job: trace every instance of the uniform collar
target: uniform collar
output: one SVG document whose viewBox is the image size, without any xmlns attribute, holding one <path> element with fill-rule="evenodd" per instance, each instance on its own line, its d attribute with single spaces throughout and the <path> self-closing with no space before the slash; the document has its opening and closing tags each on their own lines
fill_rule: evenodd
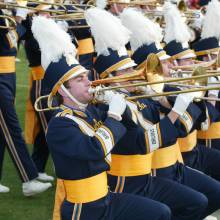
<svg viewBox="0 0 220 220">
<path fill-rule="evenodd" d="M 86 118 L 87 118 L 87 116 L 85 112 L 83 111 L 70 106 L 62 104 L 60 107 L 62 110 L 71 109 L 73 113 L 81 117 Z"/>
</svg>

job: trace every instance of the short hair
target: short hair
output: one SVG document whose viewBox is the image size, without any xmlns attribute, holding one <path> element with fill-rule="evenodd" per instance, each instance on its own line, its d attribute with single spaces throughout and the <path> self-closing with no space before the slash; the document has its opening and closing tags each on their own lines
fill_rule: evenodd
<svg viewBox="0 0 220 220">
<path fill-rule="evenodd" d="M 56 99 L 58 106 L 62 104 L 63 104 L 63 100 L 64 102 L 63 97 L 59 92 L 57 92 L 54 98 Z M 66 86 L 64 87 L 68 89 L 69 87 L 69 81 L 68 80 L 63 83 L 63 85 Z"/>
</svg>

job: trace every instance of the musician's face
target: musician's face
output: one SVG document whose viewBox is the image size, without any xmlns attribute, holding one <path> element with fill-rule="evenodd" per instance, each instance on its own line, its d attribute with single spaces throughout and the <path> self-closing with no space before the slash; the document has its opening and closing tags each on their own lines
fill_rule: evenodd
<svg viewBox="0 0 220 220">
<path fill-rule="evenodd" d="M 115 72 L 116 76 L 118 76 L 134 72 L 134 71 L 133 67 L 131 67 L 126 69 L 120 70 L 119 70 Z M 133 92 L 137 89 L 134 87 L 129 87 L 125 89 L 129 92 Z M 120 85 L 124 85 L 127 84 L 125 85 L 129 84 L 133 84 L 130 82 L 120 82 Z"/>
<path fill-rule="evenodd" d="M 207 62 L 213 60 L 217 58 L 217 54 L 206 54 L 208 55 L 204 55 L 202 59 L 203 59 L 203 61 Z"/>
<path fill-rule="evenodd" d="M 161 63 L 164 76 L 169 77 L 170 76 L 170 72 L 173 66 L 173 63 L 171 61 L 167 60 L 162 60 L 160 61 Z"/>
<path fill-rule="evenodd" d="M 69 80 L 68 79 L 68 84 L 67 89 L 73 97 L 83 104 L 86 104 L 93 99 L 93 95 L 89 93 L 89 89 L 91 85 L 91 82 L 89 81 L 87 73 L 83 73 L 76 77 Z M 64 99 L 64 104 L 72 104 L 72 102 L 68 96 L 67 96 L 63 91 L 61 95 L 62 95 Z"/>
<path fill-rule="evenodd" d="M 109 9 L 111 13 L 116 14 L 114 15 L 119 15 L 124 9 L 125 8 L 128 6 L 126 4 L 114 3 L 110 5 L 110 9 Z"/>
<path fill-rule="evenodd" d="M 194 64 L 194 60 L 192 58 L 188 58 L 186 59 L 180 59 L 177 61 L 179 66 L 187 65 L 191 65 Z"/>
</svg>

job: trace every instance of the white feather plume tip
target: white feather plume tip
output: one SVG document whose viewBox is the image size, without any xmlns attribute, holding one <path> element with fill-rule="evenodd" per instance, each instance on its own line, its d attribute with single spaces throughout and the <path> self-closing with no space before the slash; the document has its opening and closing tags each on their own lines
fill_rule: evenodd
<svg viewBox="0 0 220 220">
<path fill-rule="evenodd" d="M 202 29 L 201 38 L 204 39 L 211 37 L 214 37 L 219 38 L 220 36 L 220 24 L 219 26 L 220 20 L 220 2 L 217 0 L 213 0 L 208 4 L 207 9 L 207 11 L 203 21 L 203 25 Z"/>
<path fill-rule="evenodd" d="M 162 32 L 162 28 L 161 30 L 160 26 L 144 16 L 139 10 L 132 8 L 126 8 L 128 9 L 124 9 L 120 16 L 121 19 L 124 26 L 128 28 L 131 32 L 131 36 L 130 41 L 132 51 L 135 51 L 140 47 L 145 44 L 150 45 L 148 44 L 155 43 L 160 43 L 163 37 Z"/>
<path fill-rule="evenodd" d="M 42 67 L 46 70 L 50 63 L 53 62 L 58 62 L 61 57 L 65 56 L 70 63 L 71 60 L 71 64 L 75 63 L 79 63 L 78 62 L 75 58 L 76 54 L 76 49 L 72 42 L 71 43 L 71 39 L 70 35 L 63 30 L 56 24 L 54 20 L 47 18 L 43 16 L 36 16 L 38 17 L 33 17 L 32 27 L 32 31 L 35 38 L 38 41 L 41 52 L 41 61 Z"/>
<path fill-rule="evenodd" d="M 105 7 L 106 7 L 108 2 L 106 1 L 108 0 L 96 0 L 96 6 L 101 9 L 105 9 Z"/>
<path fill-rule="evenodd" d="M 129 40 L 130 35 L 130 31 L 125 27 L 122 24 L 119 18 L 118 18 L 106 11 L 98 8 L 90 8 L 92 9 L 88 9 L 85 13 L 85 17 L 89 26 L 91 27 L 91 31 L 93 36 L 95 40 L 95 48 L 98 55 L 102 54 L 103 55 L 109 55 L 109 53 L 108 48 L 119 51 L 121 48 L 125 47 L 126 44 Z"/>
<path fill-rule="evenodd" d="M 180 43 L 184 43 L 189 42 L 189 41 L 191 37 L 189 30 L 187 26 L 184 22 L 179 11 L 175 5 L 169 2 L 166 2 L 163 8 L 165 21 L 166 25 L 165 30 L 165 35 L 164 40 L 167 44 L 168 43 L 174 40 L 175 40 Z"/>
</svg>

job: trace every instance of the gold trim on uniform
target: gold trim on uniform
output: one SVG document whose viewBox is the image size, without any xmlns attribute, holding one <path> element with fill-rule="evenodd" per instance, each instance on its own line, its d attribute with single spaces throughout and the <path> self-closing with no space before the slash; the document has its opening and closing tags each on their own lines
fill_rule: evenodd
<svg viewBox="0 0 220 220">
<path fill-rule="evenodd" d="M 97 175 L 88 178 L 77 180 L 63 180 L 66 192 L 66 200 L 72 203 L 86 203 L 98 200 L 106 196 L 108 192 L 107 177 L 106 171 Z"/>
<path fill-rule="evenodd" d="M 145 175 L 151 173 L 151 166 L 153 153 L 149 153 L 151 154 L 139 155 L 120 155 L 112 154 L 112 159 L 110 171 L 108 171 L 108 174 L 116 176 L 134 176 Z"/>
<path fill-rule="evenodd" d="M 3 73 L 1 74 L 10 73 L 15 73 L 15 57 L 13 56 L 3 56 L 5 57 L 0 57 L 0 74 Z"/>
<path fill-rule="evenodd" d="M 215 122 L 213 123 L 212 123 L 207 131 L 198 131 L 197 136 L 198 139 L 219 139 L 220 137 L 220 122 Z"/>
<path fill-rule="evenodd" d="M 167 167 L 173 165 L 178 161 L 181 162 L 183 161 L 180 151 L 179 146 L 177 141 L 175 144 L 170 146 L 158 149 L 155 151 L 154 152 L 152 160 L 152 169 L 158 169 Z"/>
<path fill-rule="evenodd" d="M 78 40 L 78 46 L 77 51 L 78 49 L 78 55 L 82 55 L 92 53 L 94 52 L 94 47 L 93 43 L 92 38 L 88 38 L 86 39 Z"/>
<path fill-rule="evenodd" d="M 178 138 L 178 141 L 181 153 L 182 152 L 187 152 L 192 151 L 195 146 L 196 146 L 197 142 L 197 130 L 194 131 L 185 137 L 183 138 Z"/>
</svg>

